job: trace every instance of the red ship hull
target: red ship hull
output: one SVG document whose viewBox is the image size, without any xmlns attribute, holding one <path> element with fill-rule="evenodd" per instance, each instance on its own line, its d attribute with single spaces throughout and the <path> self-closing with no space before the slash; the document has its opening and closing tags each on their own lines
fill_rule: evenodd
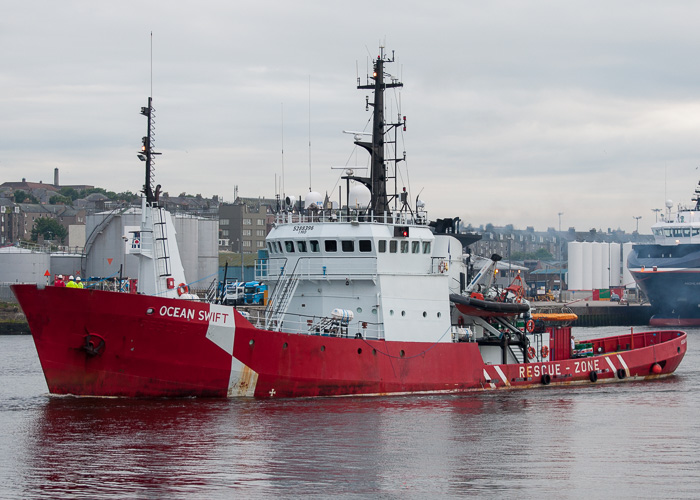
<svg viewBox="0 0 700 500">
<path fill-rule="evenodd" d="M 257 329 L 231 307 L 149 296 L 92 290 L 14 285 L 13 289 L 27 317 L 50 392 L 56 394 L 138 397 L 220 397 L 245 396 L 262 398 L 455 392 L 577 383 L 606 382 L 624 379 L 647 379 L 668 376 L 677 368 L 687 350 L 686 334 L 678 331 L 646 332 L 592 340 L 597 356 L 583 359 L 564 359 L 540 363 L 486 365 L 475 342 L 452 343 L 396 342 L 283 333 Z"/>
</svg>

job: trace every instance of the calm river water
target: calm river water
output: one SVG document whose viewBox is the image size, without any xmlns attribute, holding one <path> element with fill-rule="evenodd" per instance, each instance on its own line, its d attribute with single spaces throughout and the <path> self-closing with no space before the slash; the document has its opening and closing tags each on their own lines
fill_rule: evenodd
<svg viewBox="0 0 700 500">
<path fill-rule="evenodd" d="M 510 498 L 700 498 L 700 330 L 689 330 L 689 350 L 675 377 L 663 381 L 473 394 L 458 396 L 434 396 L 261 401 L 249 400 L 142 400 L 49 397 L 31 336 L 0 336 L 0 498 L 190 498 L 347 497 L 415 498 L 468 496 Z M 614 333 L 621 328 L 575 328 L 578 339 Z"/>
</svg>

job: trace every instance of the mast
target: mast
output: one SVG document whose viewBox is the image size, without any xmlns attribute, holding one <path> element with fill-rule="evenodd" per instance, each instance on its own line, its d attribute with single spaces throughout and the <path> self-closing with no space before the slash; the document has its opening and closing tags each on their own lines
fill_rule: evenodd
<svg viewBox="0 0 700 500">
<path fill-rule="evenodd" d="M 374 102 L 369 102 L 369 97 L 366 102 L 367 110 L 371 105 L 374 109 L 373 114 L 372 143 L 356 140 L 355 145 L 361 146 L 369 152 L 371 157 L 371 170 L 369 178 L 353 177 L 352 178 L 366 185 L 370 190 L 372 196 L 370 207 L 376 218 L 390 210 L 386 186 L 387 176 L 387 168 L 385 158 L 385 126 L 398 127 L 400 123 L 386 125 L 384 117 L 384 93 L 387 88 L 403 87 L 403 83 L 392 78 L 391 82 L 385 83 L 384 78 L 384 62 L 394 62 L 393 53 L 391 59 L 385 57 L 384 48 L 380 46 L 380 54 L 374 62 L 374 72 L 369 78 L 375 82 L 364 85 L 358 85 L 357 89 L 368 89 L 374 91 Z M 394 162 L 400 161 L 394 158 Z"/>
<path fill-rule="evenodd" d="M 148 107 L 141 107 L 141 114 L 147 117 L 147 136 L 142 137 L 142 145 L 141 150 L 137 155 L 140 160 L 146 162 L 145 177 L 145 183 L 142 191 L 145 195 L 147 204 L 152 204 L 158 202 L 160 185 L 154 187 L 155 170 L 154 167 L 154 156 L 162 153 L 153 152 L 154 144 L 154 121 L 155 111 L 152 105 L 152 97 L 148 97 Z"/>
</svg>

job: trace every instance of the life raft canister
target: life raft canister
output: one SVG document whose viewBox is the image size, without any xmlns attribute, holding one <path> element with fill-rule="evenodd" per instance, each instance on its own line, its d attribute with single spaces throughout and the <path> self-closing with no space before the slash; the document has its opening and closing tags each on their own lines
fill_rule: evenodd
<svg viewBox="0 0 700 500">
<path fill-rule="evenodd" d="M 178 296 L 182 296 L 183 294 L 187 294 L 189 293 L 189 289 L 186 283 L 180 283 L 177 288 L 177 290 Z"/>
</svg>

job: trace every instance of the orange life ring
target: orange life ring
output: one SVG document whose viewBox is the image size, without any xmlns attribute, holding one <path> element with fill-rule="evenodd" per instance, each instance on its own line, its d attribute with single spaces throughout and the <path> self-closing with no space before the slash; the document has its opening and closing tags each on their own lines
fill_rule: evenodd
<svg viewBox="0 0 700 500">
<path fill-rule="evenodd" d="M 187 294 L 189 293 L 189 289 L 186 283 L 180 283 L 177 288 L 177 290 L 178 296 L 182 296 L 183 294 Z"/>
<path fill-rule="evenodd" d="M 542 358 L 547 358 L 549 355 L 549 349 L 547 345 L 543 345 L 541 349 Z"/>
<path fill-rule="evenodd" d="M 535 322 L 531 319 L 526 322 L 526 330 L 529 334 L 530 333 L 534 332 L 535 326 Z"/>
<path fill-rule="evenodd" d="M 530 346 L 527 351 L 528 357 L 530 359 L 534 359 L 536 354 L 536 353 L 535 349 L 531 346 Z"/>
</svg>

